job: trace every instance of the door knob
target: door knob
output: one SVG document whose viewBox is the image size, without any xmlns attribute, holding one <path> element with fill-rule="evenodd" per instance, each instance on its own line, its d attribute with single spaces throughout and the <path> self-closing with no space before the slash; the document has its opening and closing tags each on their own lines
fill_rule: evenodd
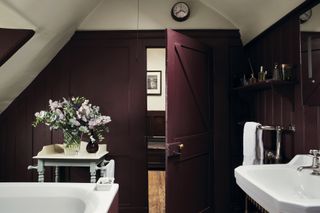
<svg viewBox="0 0 320 213">
<path fill-rule="evenodd" d="M 179 147 L 180 153 L 181 151 L 184 147 L 184 144 L 179 144 Z"/>
<path fill-rule="evenodd" d="M 184 147 L 184 144 L 180 144 L 178 145 L 176 150 L 172 152 L 173 154 L 173 155 L 169 157 L 178 157 L 182 155 L 182 151 Z"/>
</svg>

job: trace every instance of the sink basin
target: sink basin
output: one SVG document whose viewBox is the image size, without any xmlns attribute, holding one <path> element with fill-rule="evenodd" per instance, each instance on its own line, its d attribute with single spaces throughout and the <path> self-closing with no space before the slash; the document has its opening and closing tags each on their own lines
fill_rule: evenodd
<svg viewBox="0 0 320 213">
<path fill-rule="evenodd" d="M 272 213 L 299 213 L 306 212 L 311 213 L 320 212 L 320 176 L 311 175 L 312 170 L 306 169 L 300 172 L 296 170 L 298 167 L 304 165 L 311 165 L 312 161 L 312 157 L 308 155 L 297 155 L 287 164 L 263 165 L 258 165 L 240 166 L 235 169 L 235 175 L 236 181 L 239 186 L 243 190 L 260 205 L 268 211 Z"/>
</svg>

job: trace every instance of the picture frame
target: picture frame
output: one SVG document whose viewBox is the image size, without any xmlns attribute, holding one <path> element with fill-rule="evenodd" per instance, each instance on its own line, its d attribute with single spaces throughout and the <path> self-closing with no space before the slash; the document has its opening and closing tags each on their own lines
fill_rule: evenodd
<svg viewBox="0 0 320 213">
<path fill-rule="evenodd" d="M 152 71 L 147 71 L 146 82 L 147 91 L 147 95 L 155 95 L 161 96 L 162 84 L 162 75 L 161 70 L 156 70 Z"/>
</svg>

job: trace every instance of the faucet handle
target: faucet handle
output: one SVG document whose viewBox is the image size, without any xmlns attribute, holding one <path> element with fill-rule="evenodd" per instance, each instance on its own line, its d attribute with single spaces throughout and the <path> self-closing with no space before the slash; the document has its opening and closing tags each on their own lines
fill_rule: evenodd
<svg viewBox="0 0 320 213">
<path fill-rule="evenodd" d="M 319 156 L 320 155 L 320 151 L 318 150 L 312 149 L 308 152 L 315 157 Z"/>
</svg>

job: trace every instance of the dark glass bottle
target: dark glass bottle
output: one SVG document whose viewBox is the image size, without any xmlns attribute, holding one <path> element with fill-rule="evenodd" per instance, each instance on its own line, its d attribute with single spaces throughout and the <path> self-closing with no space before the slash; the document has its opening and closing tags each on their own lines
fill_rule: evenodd
<svg viewBox="0 0 320 213">
<path fill-rule="evenodd" d="M 89 153 L 96 153 L 98 151 L 99 147 L 98 143 L 90 141 L 90 143 L 89 141 L 86 147 L 86 151 Z"/>
<path fill-rule="evenodd" d="M 275 63 L 273 71 L 272 78 L 274 80 L 281 80 L 280 69 L 279 71 L 278 65 L 279 64 Z"/>
</svg>

